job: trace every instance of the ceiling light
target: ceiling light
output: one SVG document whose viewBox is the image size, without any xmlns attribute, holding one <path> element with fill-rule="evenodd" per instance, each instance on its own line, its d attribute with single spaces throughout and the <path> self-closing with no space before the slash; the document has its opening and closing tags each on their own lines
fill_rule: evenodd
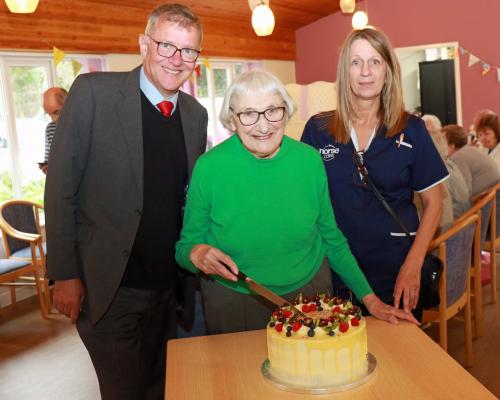
<svg viewBox="0 0 500 400">
<path fill-rule="evenodd" d="M 353 29 L 358 30 L 360 30 L 364 28 L 368 23 L 368 18 L 367 14 L 363 11 L 358 11 L 353 14 L 352 21 L 352 25 Z"/>
<path fill-rule="evenodd" d="M 33 13 L 37 7 L 39 0 L 5 0 L 5 1 L 10 12 L 15 13 Z"/>
<path fill-rule="evenodd" d="M 353 12 L 355 8 L 355 0 L 340 0 L 340 8 L 342 12 L 348 14 Z"/>
<path fill-rule="evenodd" d="M 248 0 L 249 6 L 253 10 L 252 15 L 252 25 L 255 32 L 258 36 L 264 36 L 271 35 L 274 29 L 275 21 L 273 13 L 269 6 L 269 0 Z"/>
</svg>

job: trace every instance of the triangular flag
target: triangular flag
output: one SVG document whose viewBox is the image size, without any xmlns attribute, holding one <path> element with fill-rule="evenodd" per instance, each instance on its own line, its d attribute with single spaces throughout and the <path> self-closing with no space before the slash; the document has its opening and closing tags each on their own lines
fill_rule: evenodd
<svg viewBox="0 0 500 400">
<path fill-rule="evenodd" d="M 73 73 L 75 77 L 77 76 L 82 67 L 82 64 L 78 61 L 74 59 L 71 60 L 72 65 Z"/>
<path fill-rule="evenodd" d="M 497 68 L 497 82 L 500 82 L 500 68 Z"/>
<path fill-rule="evenodd" d="M 211 68 L 211 65 L 209 60 L 208 59 L 204 59 L 203 63 L 208 70 L 212 69 Z"/>
<path fill-rule="evenodd" d="M 485 63 L 483 63 L 482 66 L 482 73 L 481 71 L 482 76 L 486 75 L 489 72 L 490 68 L 491 68 L 489 64 Z"/>
<path fill-rule="evenodd" d="M 474 65 L 475 64 L 481 60 L 472 54 L 470 52 L 469 54 L 469 58 L 468 67 L 470 67 Z"/>
<path fill-rule="evenodd" d="M 201 66 L 199 65 L 198 64 L 195 68 L 195 73 L 197 78 L 200 78 L 201 74 Z"/>
<path fill-rule="evenodd" d="M 63 51 L 59 49 L 54 46 L 53 49 L 53 55 L 55 66 L 57 67 L 58 64 L 64 59 L 65 55 L 64 51 Z"/>
</svg>

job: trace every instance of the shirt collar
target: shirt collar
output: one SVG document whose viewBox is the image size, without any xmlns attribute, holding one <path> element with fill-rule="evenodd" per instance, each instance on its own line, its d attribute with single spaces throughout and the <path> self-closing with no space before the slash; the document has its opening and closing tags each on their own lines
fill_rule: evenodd
<svg viewBox="0 0 500 400">
<path fill-rule="evenodd" d="M 173 107 L 172 113 L 175 112 L 177 104 L 178 96 L 178 91 L 173 95 L 169 97 L 165 98 L 161 93 L 149 80 L 146 76 L 144 72 L 144 68 L 141 66 L 140 73 L 140 88 L 148 100 L 158 109 L 157 104 L 164 100 L 167 100 L 172 102 L 174 106 Z"/>
<path fill-rule="evenodd" d="M 355 147 L 356 151 L 360 151 L 356 132 L 353 126 L 351 126 L 350 135 L 352 141 Z M 375 136 L 377 129 L 377 127 L 374 127 L 366 146 L 363 150 L 365 152 L 367 151 L 372 141 Z"/>
</svg>

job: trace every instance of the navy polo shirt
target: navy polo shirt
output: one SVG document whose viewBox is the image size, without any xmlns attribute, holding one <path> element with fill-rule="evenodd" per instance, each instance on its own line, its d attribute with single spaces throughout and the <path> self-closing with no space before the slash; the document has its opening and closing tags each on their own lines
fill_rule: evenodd
<svg viewBox="0 0 500 400">
<path fill-rule="evenodd" d="M 369 187 L 362 185 L 359 174 L 353 160 L 353 143 L 337 143 L 328 132 L 331 114 L 312 117 L 307 123 L 301 140 L 315 147 L 323 158 L 328 178 L 330 197 L 338 225 L 346 237 L 353 253 L 375 292 L 386 302 L 391 302 L 396 277 L 410 247 L 411 242 L 380 202 Z M 444 181 L 448 176 L 448 172 L 420 118 L 410 116 L 405 128 L 401 133 L 389 138 L 384 137 L 387 130 L 383 127 L 377 134 L 373 136 L 363 154 L 363 162 L 372 180 L 386 200 L 401 218 L 409 231 L 415 234 L 419 223 L 417 212 L 413 202 L 413 191 L 422 192 Z M 356 147 L 355 134 L 351 133 Z"/>
</svg>

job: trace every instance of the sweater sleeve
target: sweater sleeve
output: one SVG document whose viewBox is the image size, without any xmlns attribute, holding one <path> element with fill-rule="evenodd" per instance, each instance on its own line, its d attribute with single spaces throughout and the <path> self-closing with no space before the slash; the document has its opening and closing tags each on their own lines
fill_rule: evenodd
<svg viewBox="0 0 500 400">
<path fill-rule="evenodd" d="M 357 298 L 361 300 L 366 295 L 374 292 L 360 268 L 350 249 L 347 241 L 343 234 L 337 226 L 334 215 L 328 191 L 326 173 L 322 165 L 320 169 L 318 194 L 319 210 L 320 210 L 317 224 L 326 252 L 331 267 L 341 278 L 354 293 Z"/>
<path fill-rule="evenodd" d="M 183 268 L 195 273 L 199 272 L 198 268 L 192 263 L 189 257 L 191 251 L 194 246 L 198 244 L 206 243 L 208 231 L 210 224 L 210 206 L 206 192 L 207 183 L 207 177 L 204 173 L 202 164 L 203 160 L 199 159 L 195 165 L 189 186 L 184 214 L 184 222 L 179 241 L 176 244 L 176 252 L 175 257 L 178 264 Z"/>
</svg>

